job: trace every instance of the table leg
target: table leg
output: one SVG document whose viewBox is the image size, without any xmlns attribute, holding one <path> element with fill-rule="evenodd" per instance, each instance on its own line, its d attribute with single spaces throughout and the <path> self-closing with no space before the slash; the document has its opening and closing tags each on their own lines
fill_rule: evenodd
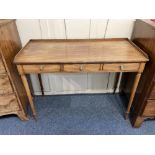
<svg viewBox="0 0 155 155">
<path fill-rule="evenodd" d="M 36 112 L 35 108 L 31 94 L 31 92 L 28 84 L 27 79 L 25 74 L 22 74 L 21 77 L 22 81 L 26 91 L 29 101 L 32 112 L 35 119 L 36 119 Z"/>
<path fill-rule="evenodd" d="M 137 73 L 135 79 L 134 78 L 134 83 L 132 88 L 130 97 L 128 105 L 127 110 L 125 114 L 125 118 L 127 119 L 130 111 L 130 109 L 132 105 L 133 101 L 136 91 L 138 85 L 141 75 L 141 73 Z"/>
<path fill-rule="evenodd" d="M 113 94 L 117 93 L 116 92 L 116 88 L 117 90 L 118 83 L 120 76 L 120 74 L 122 73 L 118 72 L 116 74 L 114 85 L 114 89 Z"/>
<path fill-rule="evenodd" d="M 38 74 L 38 77 L 39 81 L 42 94 L 44 97 L 44 90 L 42 82 L 41 74 Z"/>
</svg>

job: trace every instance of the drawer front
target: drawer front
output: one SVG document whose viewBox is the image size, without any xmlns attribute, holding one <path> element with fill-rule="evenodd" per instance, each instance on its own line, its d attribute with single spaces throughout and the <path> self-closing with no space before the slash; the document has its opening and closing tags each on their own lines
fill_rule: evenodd
<svg viewBox="0 0 155 155">
<path fill-rule="evenodd" d="M 15 96 L 14 94 L 10 94 L 12 95 L 8 95 L 0 96 L 0 112 L 5 112 L 3 113 L 8 112 L 15 111 L 19 110 L 19 106 Z"/>
<path fill-rule="evenodd" d="M 23 65 L 23 69 L 25 73 L 47 73 L 50 72 L 48 73 L 53 72 L 60 72 L 61 67 L 59 66 L 61 65 Z"/>
<path fill-rule="evenodd" d="M 63 71 L 66 72 L 97 72 L 102 71 L 102 65 L 100 64 L 66 64 L 65 66 L 64 64 Z"/>
<path fill-rule="evenodd" d="M 102 71 L 103 64 L 86 64 L 84 69 L 86 70 L 84 71 L 91 72 L 97 72 Z"/>
<path fill-rule="evenodd" d="M 103 69 L 104 71 L 115 72 L 137 72 L 139 69 L 140 64 L 138 63 L 116 63 L 114 64 L 104 64 Z"/>
<path fill-rule="evenodd" d="M 78 72 L 83 71 L 84 65 L 82 64 L 67 64 L 63 66 L 63 71 L 66 72 Z"/>
<path fill-rule="evenodd" d="M 12 93 L 13 91 L 11 84 L 7 75 L 5 74 L 0 74 L 0 95 L 3 94 Z"/>
<path fill-rule="evenodd" d="M 155 82 L 154 84 L 151 91 L 149 98 L 151 99 L 155 99 Z"/>
<path fill-rule="evenodd" d="M 146 101 L 147 103 L 143 113 L 143 116 L 155 116 L 155 100 L 148 100 Z"/>
<path fill-rule="evenodd" d="M 0 56 L 0 74 L 6 73 L 4 65 Z"/>
<path fill-rule="evenodd" d="M 72 64 L 56 65 L 50 64 L 52 65 L 23 65 L 23 69 L 25 73 L 42 73 L 59 72 L 137 72 L 139 69 L 140 64 L 138 63 L 117 63 L 113 64 Z"/>
</svg>

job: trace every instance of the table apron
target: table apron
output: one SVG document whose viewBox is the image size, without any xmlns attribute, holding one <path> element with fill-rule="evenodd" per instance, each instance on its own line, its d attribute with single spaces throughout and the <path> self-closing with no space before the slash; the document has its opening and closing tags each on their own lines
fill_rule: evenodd
<svg viewBox="0 0 155 155">
<path fill-rule="evenodd" d="M 36 64 L 20 65 L 22 66 L 22 70 L 24 74 L 38 73 L 61 73 L 65 72 L 72 73 L 95 72 L 93 73 L 111 72 L 139 72 L 140 70 L 140 64 L 142 63 L 107 63 L 105 64 Z"/>
</svg>

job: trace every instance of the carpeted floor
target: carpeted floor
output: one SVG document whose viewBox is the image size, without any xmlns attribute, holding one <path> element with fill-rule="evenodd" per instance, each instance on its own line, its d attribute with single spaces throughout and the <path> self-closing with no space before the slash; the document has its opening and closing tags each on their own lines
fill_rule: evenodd
<svg viewBox="0 0 155 155">
<path fill-rule="evenodd" d="M 143 123 L 142 127 L 137 129 L 133 128 L 128 120 L 124 120 L 123 114 L 125 109 L 124 105 L 127 101 L 124 96 L 116 95 L 104 94 L 106 95 L 67 95 L 55 96 L 35 97 L 35 101 L 38 113 L 38 119 L 36 122 L 31 116 L 29 121 L 23 122 L 19 120 L 17 116 L 10 116 L 0 117 L 0 134 L 34 134 L 38 135 L 38 134 L 75 135 L 106 135 L 141 134 L 145 134 L 149 135 L 151 134 L 155 134 L 155 120 L 150 120 Z"/>
</svg>

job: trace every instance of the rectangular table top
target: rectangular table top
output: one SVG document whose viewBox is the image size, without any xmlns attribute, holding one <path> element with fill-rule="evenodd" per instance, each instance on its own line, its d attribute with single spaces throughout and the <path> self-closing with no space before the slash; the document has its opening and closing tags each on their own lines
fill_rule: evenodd
<svg viewBox="0 0 155 155">
<path fill-rule="evenodd" d="M 23 49 L 21 49 L 14 59 L 14 63 L 19 64 L 25 64 L 56 63 L 105 63 L 126 62 L 144 62 L 148 61 L 147 55 L 144 53 L 134 45 L 127 39 L 54 39 L 45 40 L 43 39 L 40 39 L 36 40 L 30 40 Z"/>
</svg>

